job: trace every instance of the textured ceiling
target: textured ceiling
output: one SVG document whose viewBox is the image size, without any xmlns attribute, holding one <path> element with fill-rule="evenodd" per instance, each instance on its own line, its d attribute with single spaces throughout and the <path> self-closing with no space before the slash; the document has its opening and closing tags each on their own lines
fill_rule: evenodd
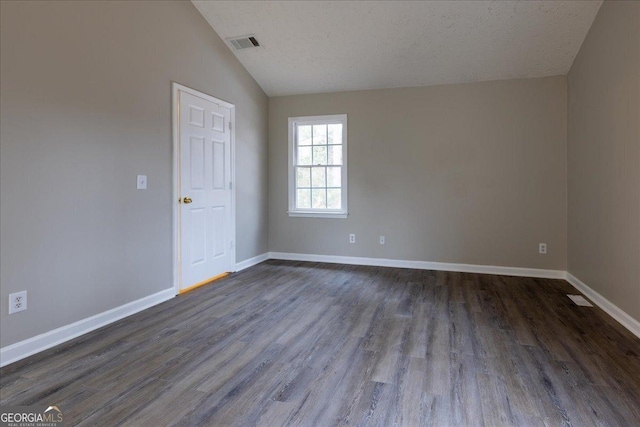
<svg viewBox="0 0 640 427">
<path fill-rule="evenodd" d="M 269 96 L 380 88 L 405 87 L 504 79 L 563 75 L 567 73 L 602 2 L 598 1 L 342 1 L 192 1 L 222 39 L 254 33 L 263 47 L 233 52 Z"/>
</svg>

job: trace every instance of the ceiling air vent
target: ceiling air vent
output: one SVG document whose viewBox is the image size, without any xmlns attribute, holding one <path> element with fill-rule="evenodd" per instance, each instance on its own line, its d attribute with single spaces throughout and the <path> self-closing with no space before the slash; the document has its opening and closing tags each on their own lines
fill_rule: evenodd
<svg viewBox="0 0 640 427">
<path fill-rule="evenodd" d="M 227 39 L 227 40 L 235 50 L 241 50 L 243 49 L 259 47 L 260 45 L 255 36 L 256 35 L 248 35 L 246 36 L 236 37 Z"/>
</svg>

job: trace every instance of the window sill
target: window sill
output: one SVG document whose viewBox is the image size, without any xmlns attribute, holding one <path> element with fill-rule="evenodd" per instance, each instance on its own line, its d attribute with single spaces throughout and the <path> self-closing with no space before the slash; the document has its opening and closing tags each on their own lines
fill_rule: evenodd
<svg viewBox="0 0 640 427">
<path fill-rule="evenodd" d="M 338 212 L 334 213 L 330 212 L 297 212 L 287 211 L 289 217 L 296 217 L 319 218 L 325 218 L 344 219 L 348 217 L 348 213 L 342 212 Z"/>
</svg>

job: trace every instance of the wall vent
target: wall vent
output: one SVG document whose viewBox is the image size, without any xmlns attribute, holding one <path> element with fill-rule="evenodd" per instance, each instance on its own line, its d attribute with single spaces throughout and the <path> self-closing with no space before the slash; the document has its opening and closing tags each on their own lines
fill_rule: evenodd
<svg viewBox="0 0 640 427">
<path fill-rule="evenodd" d="M 260 45 L 254 34 L 244 36 L 229 38 L 227 40 L 232 47 L 236 50 L 240 50 L 250 48 L 260 47 Z"/>
</svg>

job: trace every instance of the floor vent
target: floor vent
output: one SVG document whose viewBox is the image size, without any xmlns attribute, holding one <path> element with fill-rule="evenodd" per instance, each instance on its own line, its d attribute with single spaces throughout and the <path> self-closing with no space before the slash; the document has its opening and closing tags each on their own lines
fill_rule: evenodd
<svg viewBox="0 0 640 427">
<path fill-rule="evenodd" d="M 575 295 L 567 294 L 567 295 L 576 305 L 580 306 L 593 307 L 593 305 L 581 295 Z"/>
<path fill-rule="evenodd" d="M 235 50 L 241 50 L 245 49 L 250 48 L 260 47 L 260 44 L 254 35 L 248 35 L 244 36 L 236 37 L 232 38 L 228 38 L 227 40 Z"/>
</svg>

